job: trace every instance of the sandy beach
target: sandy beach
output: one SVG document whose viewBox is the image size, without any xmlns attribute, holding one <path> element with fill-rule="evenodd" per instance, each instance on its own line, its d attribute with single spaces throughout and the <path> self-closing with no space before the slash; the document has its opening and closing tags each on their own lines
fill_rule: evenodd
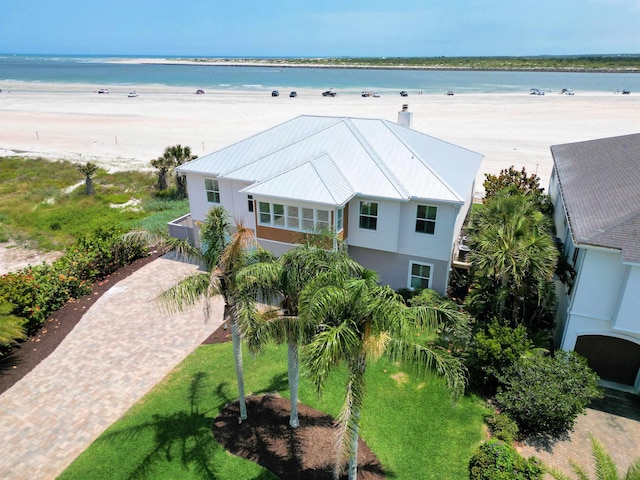
<svg viewBox="0 0 640 480">
<path fill-rule="evenodd" d="M 363 98 L 357 93 L 339 92 L 336 97 L 323 97 L 320 90 L 298 90 L 296 98 L 289 98 L 289 91 L 281 91 L 279 97 L 271 97 L 270 90 L 218 91 L 207 90 L 204 95 L 195 95 L 192 88 L 145 85 L 126 86 L 36 83 L 0 81 L 0 155 L 38 155 L 50 158 L 64 158 L 78 162 L 92 161 L 110 169 L 149 169 L 149 161 L 160 155 L 166 146 L 177 144 L 189 145 L 194 153 L 201 156 L 302 114 L 383 118 L 394 122 L 403 104 L 408 104 L 413 116 L 413 128 L 430 135 L 483 154 L 485 158 L 476 182 L 476 190 L 481 191 L 485 172 L 496 173 L 511 165 L 539 175 L 543 186 L 547 186 L 552 166 L 551 145 L 640 132 L 640 96 L 609 93 L 577 92 L 575 96 L 565 96 L 553 91 L 541 96 L 523 94 L 459 94 L 448 96 L 409 91 L 408 98 L 385 92 L 378 98 Z M 130 90 L 137 90 L 138 97 L 130 99 L 127 95 Z M 110 94 L 97 94 L 100 88 L 109 88 Z"/>
</svg>

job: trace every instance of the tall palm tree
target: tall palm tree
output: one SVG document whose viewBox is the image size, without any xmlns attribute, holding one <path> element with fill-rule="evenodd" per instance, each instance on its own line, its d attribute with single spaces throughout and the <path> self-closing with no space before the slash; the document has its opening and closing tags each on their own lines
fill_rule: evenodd
<svg viewBox="0 0 640 480">
<path fill-rule="evenodd" d="M 97 165 L 90 162 L 85 163 L 87 164 L 77 166 L 77 170 L 85 176 L 85 195 L 92 195 L 95 193 L 93 183 L 93 177 L 98 169 Z"/>
<path fill-rule="evenodd" d="M 611 457 L 598 440 L 591 435 L 592 456 L 595 463 L 595 480 L 640 480 L 640 457 L 631 464 L 624 477 L 620 477 L 616 466 Z M 571 462 L 572 467 L 579 480 L 589 480 L 589 477 L 584 469 L 576 463 Z M 571 479 L 552 467 L 546 470 L 555 480 L 569 480 Z"/>
<path fill-rule="evenodd" d="M 422 330 L 434 334 L 439 323 L 441 314 L 457 315 L 452 311 L 440 311 L 429 306 L 407 307 L 400 296 L 388 287 L 378 286 L 375 272 L 366 269 L 359 278 L 319 277 L 308 285 L 300 296 L 300 316 L 306 321 L 315 325 L 316 333 L 311 341 L 302 348 L 301 357 L 307 368 L 309 377 L 319 393 L 331 372 L 341 364 L 346 364 L 348 375 L 345 398 L 339 418 L 340 425 L 338 442 L 340 446 L 334 474 L 337 478 L 348 458 L 348 479 L 355 480 L 357 473 L 357 442 L 365 388 L 365 374 L 367 361 L 375 360 L 384 354 L 422 376 L 432 369 L 444 377 L 455 396 L 462 393 L 466 379 L 466 372 L 461 362 L 443 349 L 434 345 L 418 343 L 415 335 Z"/>
<path fill-rule="evenodd" d="M 253 231 L 237 221 L 231 233 L 225 210 L 221 207 L 216 207 L 209 212 L 203 226 L 203 249 L 202 258 L 209 272 L 203 273 L 194 273 L 160 295 L 158 300 L 170 310 L 181 311 L 203 299 L 207 300 L 219 294 L 224 298 L 226 312 L 230 321 L 236 374 L 238 386 L 241 420 L 247 419 L 244 385 L 242 354 L 238 325 L 237 321 L 241 304 L 238 300 L 239 290 L 235 275 L 251 258 L 250 252 L 255 246 Z M 209 304 L 205 303 L 207 313 Z"/>
<path fill-rule="evenodd" d="M 297 404 L 298 400 L 299 368 L 298 347 L 310 338 L 312 331 L 299 317 L 298 302 L 302 290 L 317 276 L 331 271 L 340 276 L 346 278 L 362 272 L 363 268 L 342 249 L 328 250 L 309 244 L 295 247 L 276 259 L 273 255 L 266 255 L 263 261 L 245 267 L 238 274 L 238 282 L 248 294 L 247 299 L 279 306 L 262 311 L 249 304 L 243 309 L 239 321 L 243 337 L 252 353 L 259 353 L 268 342 L 273 341 L 278 343 L 287 342 L 288 348 L 288 377 L 291 411 L 289 425 L 295 429 L 299 425 Z"/>
<path fill-rule="evenodd" d="M 532 290 L 539 300 L 543 299 L 554 273 L 558 257 L 558 251 L 554 244 L 550 234 L 552 230 L 550 219 L 539 211 L 533 202 L 523 195 L 497 195 L 488 200 L 479 214 L 473 218 L 473 225 L 470 232 L 472 251 L 469 258 L 473 266 L 476 277 L 490 282 L 497 299 L 492 314 L 502 318 L 509 316 L 514 323 L 520 323 L 523 319 L 525 301 Z M 507 314 L 508 298 L 511 303 L 511 311 Z"/>
<path fill-rule="evenodd" d="M 196 159 L 198 155 L 192 155 L 190 147 L 178 145 L 166 147 L 162 157 L 171 162 L 174 168 L 179 166 L 189 161 Z M 175 177 L 177 194 L 180 198 L 184 198 L 187 196 L 186 179 L 176 173 Z"/>
</svg>

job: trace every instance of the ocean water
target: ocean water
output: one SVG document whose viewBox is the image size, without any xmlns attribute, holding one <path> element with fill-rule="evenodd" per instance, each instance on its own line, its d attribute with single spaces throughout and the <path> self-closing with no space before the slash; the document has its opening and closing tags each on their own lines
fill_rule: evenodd
<svg viewBox="0 0 640 480">
<path fill-rule="evenodd" d="M 20 81 L 58 83 L 88 83 L 106 86 L 113 85 L 141 85 L 145 84 L 229 90 L 316 89 L 324 90 L 331 88 L 349 92 L 362 90 L 391 91 L 407 90 L 428 93 L 441 93 L 452 90 L 458 93 L 509 93 L 528 92 L 532 87 L 557 92 L 564 88 L 580 91 L 612 92 L 626 89 L 640 93 L 640 73 L 520 72 L 488 71 L 442 71 L 358 69 L 244 67 L 200 65 L 131 64 L 118 62 L 123 59 L 132 60 L 136 57 L 71 56 L 37 55 L 0 55 L 0 81 Z"/>
</svg>

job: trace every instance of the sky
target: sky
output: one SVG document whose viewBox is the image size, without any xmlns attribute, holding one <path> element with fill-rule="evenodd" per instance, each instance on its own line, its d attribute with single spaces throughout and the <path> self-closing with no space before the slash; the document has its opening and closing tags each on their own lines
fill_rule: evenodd
<svg viewBox="0 0 640 480">
<path fill-rule="evenodd" d="M 382 57 L 435 56 L 507 56 L 640 53 L 640 0 L 395 0 L 276 0 L 272 1 L 224 0 L 108 0 L 97 2 L 86 0 L 0 0 L 0 53 L 43 54 L 275 57 L 327 57 L 350 56 Z"/>
</svg>

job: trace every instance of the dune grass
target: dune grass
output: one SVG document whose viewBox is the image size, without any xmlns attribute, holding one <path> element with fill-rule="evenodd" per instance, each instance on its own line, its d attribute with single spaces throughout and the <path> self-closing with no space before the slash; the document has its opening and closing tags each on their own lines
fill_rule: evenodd
<svg viewBox="0 0 640 480">
<path fill-rule="evenodd" d="M 62 250 L 80 237 L 90 235 L 99 227 L 118 226 L 127 229 L 139 226 L 152 226 L 155 232 L 166 231 L 166 222 L 190 211 L 187 201 L 156 200 L 156 175 L 152 172 L 130 171 L 109 173 L 103 169 L 99 169 L 94 178 L 95 196 L 84 196 L 84 175 L 78 172 L 77 165 L 67 161 L 51 161 L 44 159 L 27 159 L 19 157 L 2 158 L 2 168 L 0 172 L 0 241 L 10 240 L 43 250 Z"/>
<path fill-rule="evenodd" d="M 232 358 L 231 345 L 227 343 L 200 347 L 86 450 L 62 475 L 59 479 L 122 479 L 126 478 L 264 480 L 275 478 L 271 473 L 252 463 L 229 454 L 215 442 L 211 430 L 214 419 L 225 404 L 235 399 L 237 394 Z M 368 391 L 362 419 L 362 436 L 379 458 L 391 479 L 455 479 L 468 478 L 467 465 L 474 449 L 483 438 L 483 417 L 486 412 L 482 402 L 475 397 L 466 397 L 454 405 L 439 379 L 418 382 L 392 364 L 382 361 L 368 367 L 367 376 Z M 286 347 L 271 346 L 264 354 L 254 358 L 245 354 L 245 376 L 247 392 L 262 393 L 277 391 L 287 397 Z M 335 416 L 339 412 L 344 386 L 344 375 L 338 373 L 330 380 L 323 397 L 319 400 L 310 384 L 303 379 L 301 383 L 300 398 L 302 402 Z"/>
</svg>

